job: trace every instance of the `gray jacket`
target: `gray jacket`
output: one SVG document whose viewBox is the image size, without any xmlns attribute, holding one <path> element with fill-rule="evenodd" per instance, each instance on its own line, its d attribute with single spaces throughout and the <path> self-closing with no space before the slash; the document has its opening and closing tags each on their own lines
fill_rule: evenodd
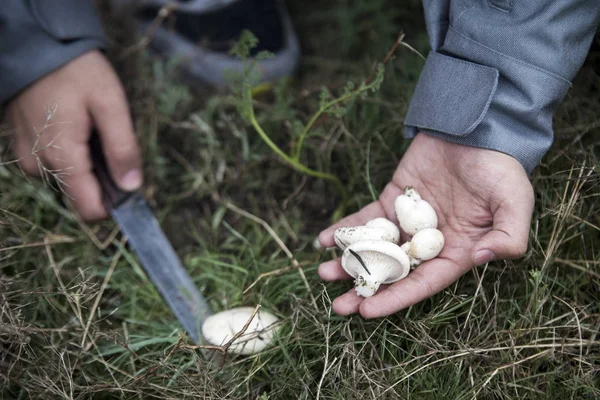
<svg viewBox="0 0 600 400">
<path fill-rule="evenodd" d="M 64 65 L 69 61 L 93 49 L 105 49 L 108 43 L 101 22 L 91 1 L 87 0 L 3 0 L 0 9 L 0 104 L 4 104 L 23 89 L 41 77 Z"/>
<path fill-rule="evenodd" d="M 570 87 L 570 82 L 585 60 L 600 17 L 600 0 L 423 0 L 427 27 L 432 48 L 419 80 L 405 119 L 405 135 L 410 138 L 420 131 L 460 144 L 496 150 L 510 155 L 519 160 L 528 172 L 532 171 L 550 147 L 553 141 L 552 116 Z M 85 0 L 4 0 L 0 12 L 0 104 L 8 100 L 34 81 L 76 57 L 94 48 L 104 48 L 107 42 L 100 22 L 91 3 Z"/>
<path fill-rule="evenodd" d="M 412 138 L 418 130 L 461 144 L 500 151 L 515 157 L 530 173 L 553 143 L 552 116 L 571 85 L 571 81 L 583 63 L 588 52 L 600 17 L 600 0 L 423 0 L 430 43 L 432 49 L 420 77 L 405 119 L 405 135 Z"/>
</svg>

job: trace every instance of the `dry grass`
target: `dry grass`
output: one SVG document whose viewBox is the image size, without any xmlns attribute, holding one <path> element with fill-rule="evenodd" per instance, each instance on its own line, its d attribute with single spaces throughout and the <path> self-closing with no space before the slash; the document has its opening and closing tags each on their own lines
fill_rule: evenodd
<svg viewBox="0 0 600 400">
<path fill-rule="evenodd" d="M 147 182 L 146 193 L 194 280 L 216 311 L 240 305 L 258 305 L 279 315 L 283 323 L 274 346 L 253 357 L 228 357 L 222 365 L 207 365 L 192 344 L 180 336 L 179 326 L 110 221 L 88 227 L 71 215 L 48 183 L 26 179 L 14 164 L 0 167 L 0 398 L 56 399 L 118 398 L 129 399 L 369 399 L 588 399 L 600 397 L 600 222 L 599 77 L 592 67 L 600 53 L 594 49 L 555 119 L 557 142 L 533 177 L 536 201 L 528 254 L 516 262 L 496 262 L 475 269 L 442 293 L 389 318 L 369 321 L 356 317 L 339 317 L 331 312 L 331 299 L 348 289 L 346 284 L 322 284 L 315 273 L 320 261 L 331 257 L 310 247 L 316 233 L 324 227 L 337 202 L 335 187 L 301 176 L 279 163 L 224 97 L 214 93 L 193 93 L 172 79 L 172 70 L 133 50 L 119 59 L 121 52 L 139 42 L 121 30 L 119 21 L 107 22 L 122 45 L 112 56 L 126 84 L 145 156 Z M 258 101 L 257 114 L 261 122 L 280 134 L 274 139 L 284 148 L 290 141 L 293 124 L 314 112 L 321 84 L 339 92 L 348 78 L 358 82 L 397 37 L 399 27 L 408 33 L 405 41 L 424 53 L 427 45 L 417 1 L 399 7 L 383 2 L 340 1 L 328 5 L 310 1 L 292 5 L 306 53 L 303 71 L 293 83 Z M 356 103 L 344 119 L 326 121 L 307 142 L 313 155 L 303 161 L 337 175 L 353 194 L 349 205 L 354 210 L 369 202 L 385 184 L 407 144 L 399 136 L 406 104 L 423 63 L 419 56 L 402 48 L 387 70 L 384 87 L 377 96 Z M 0 154 L 5 154 L 9 141 L 1 138 Z"/>
</svg>

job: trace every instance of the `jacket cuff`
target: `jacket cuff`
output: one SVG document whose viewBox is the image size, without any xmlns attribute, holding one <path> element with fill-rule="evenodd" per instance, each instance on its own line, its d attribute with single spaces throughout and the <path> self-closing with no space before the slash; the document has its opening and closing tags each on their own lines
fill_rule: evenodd
<svg viewBox="0 0 600 400">
<path fill-rule="evenodd" d="M 571 85 L 569 81 L 550 72 L 498 52 L 462 35 L 450 27 L 440 51 L 430 53 L 414 92 L 405 120 L 405 137 L 412 138 L 420 131 L 455 143 L 503 152 L 517 159 L 528 173 L 532 172 L 552 145 L 553 140 L 552 117 Z"/>
<path fill-rule="evenodd" d="M 28 1 L 18 0 L 10 0 L 0 10 L 0 25 L 2 29 L 0 33 L 0 104 L 4 104 L 33 82 L 67 63 L 73 59 L 93 49 L 105 49 L 108 44 L 102 25 L 91 2 L 79 0 L 62 0 L 60 7 L 53 2 L 32 0 Z"/>
</svg>

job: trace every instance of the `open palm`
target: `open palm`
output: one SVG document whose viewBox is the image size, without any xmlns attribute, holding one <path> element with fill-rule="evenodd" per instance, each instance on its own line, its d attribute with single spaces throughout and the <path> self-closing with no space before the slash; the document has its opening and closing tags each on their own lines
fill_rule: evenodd
<svg viewBox="0 0 600 400">
<path fill-rule="evenodd" d="M 379 199 L 328 228 L 319 235 L 319 240 L 324 247 L 334 246 L 333 233 L 338 227 L 360 225 L 375 217 L 385 217 L 397 223 L 394 205 L 395 198 L 402 194 L 405 186 L 414 186 L 425 200 L 432 205 L 438 216 L 438 227 L 445 236 L 445 247 L 438 257 L 422 264 L 404 279 L 381 289 L 372 297 L 366 299 L 357 295 L 353 289 L 334 300 L 333 308 L 336 313 L 346 315 L 359 312 L 363 317 L 370 318 L 385 316 L 406 308 L 443 290 L 476 265 L 480 265 L 495 259 L 509 259 L 521 257 L 527 249 L 528 235 L 534 200 L 533 191 L 525 170 L 517 160 L 505 154 L 494 151 L 458 145 L 420 133 L 413 141 L 401 161 L 390 183 L 386 186 Z M 319 275 L 323 280 L 332 281 L 351 278 L 342 269 L 339 258 L 319 265 Z M 409 239 L 403 232 L 403 242 Z"/>
</svg>

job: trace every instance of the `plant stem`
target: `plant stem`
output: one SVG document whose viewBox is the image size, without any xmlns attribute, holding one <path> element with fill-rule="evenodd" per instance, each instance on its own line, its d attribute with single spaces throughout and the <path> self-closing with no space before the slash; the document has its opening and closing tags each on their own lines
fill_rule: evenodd
<svg viewBox="0 0 600 400">
<path fill-rule="evenodd" d="M 333 100 L 326 104 L 315 113 L 309 121 L 301 133 L 299 138 L 294 147 L 293 156 L 294 160 L 299 160 L 300 154 L 302 149 L 303 143 L 314 123 L 318 120 L 321 115 L 333 106 L 339 103 L 341 103 L 351 98 L 357 94 L 357 93 L 351 92 L 339 98 Z M 359 93 L 365 90 L 369 89 L 369 86 L 359 88 L 358 92 Z"/>
<path fill-rule="evenodd" d="M 360 93 L 373 87 L 373 81 L 376 75 L 376 68 L 377 64 L 375 64 L 372 69 L 368 77 L 354 90 L 346 94 L 339 98 L 333 100 L 325 105 L 311 118 L 302 132 L 294 148 L 292 155 L 295 160 L 299 160 L 300 155 L 304 140 L 312 127 L 322 114 L 334 105 L 345 101 Z M 416 52 L 420 57 L 425 58 L 414 49 L 403 42 L 405 35 L 402 31 L 399 36 L 384 58 L 381 64 L 385 66 L 389 61 L 399 45 L 405 45 L 412 51 Z"/>
<path fill-rule="evenodd" d="M 248 106 L 248 116 L 252 125 L 266 144 L 289 165 L 298 171 L 307 175 L 310 176 L 331 181 L 335 184 L 342 198 L 341 204 L 334 213 L 332 219 L 336 220 L 340 218 L 345 208 L 348 196 L 346 191 L 341 181 L 334 175 L 320 171 L 314 170 L 305 166 L 296 159 L 291 157 L 277 146 L 270 138 L 257 121 L 254 111 L 253 106 Z"/>
</svg>

